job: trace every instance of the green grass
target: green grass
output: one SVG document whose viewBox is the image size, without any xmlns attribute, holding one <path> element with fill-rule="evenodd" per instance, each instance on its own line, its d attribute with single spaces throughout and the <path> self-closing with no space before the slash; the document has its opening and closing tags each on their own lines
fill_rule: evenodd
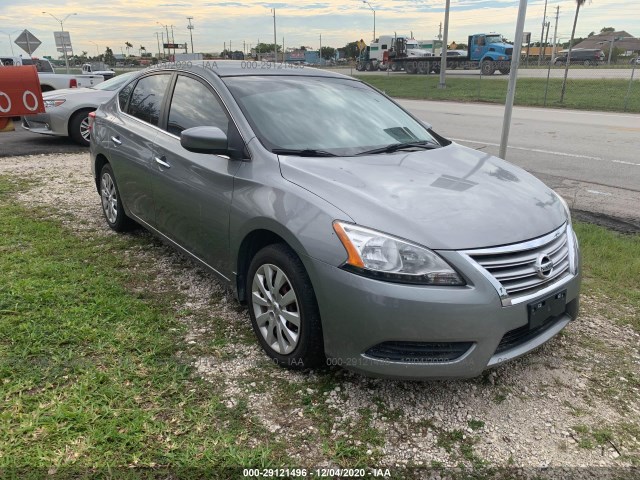
<svg viewBox="0 0 640 480">
<path fill-rule="evenodd" d="M 245 420 L 246 406 L 242 403 L 231 409 L 222 404 L 220 387 L 198 380 L 191 373 L 191 368 L 178 360 L 184 328 L 170 313 L 175 296 L 163 294 L 164 300 L 137 295 L 127 287 L 133 284 L 144 284 L 145 279 L 129 270 L 124 250 L 143 240 L 135 237 L 115 237 L 107 242 L 102 239 L 81 239 L 38 213 L 11 202 L 10 195 L 15 186 L 0 177 L 0 424 L 0 469 L 22 469 L 24 474 L 41 469 L 136 467 L 193 467 L 211 471 L 248 465 L 263 466 L 283 464 L 275 442 L 260 441 L 265 431 Z M 258 445 L 249 447 L 243 439 L 258 438 Z"/>
<path fill-rule="evenodd" d="M 575 228 L 578 237 L 583 259 L 583 292 L 611 298 L 615 304 L 626 307 L 626 309 L 618 308 L 612 313 L 620 322 L 630 324 L 636 331 L 640 332 L 640 236 L 620 234 L 592 224 L 576 223 Z"/>
<path fill-rule="evenodd" d="M 489 78 L 477 76 L 466 78 L 450 78 L 446 79 L 447 89 L 438 89 L 439 78 L 435 75 L 395 75 L 355 75 L 353 76 L 385 92 L 392 97 L 412 99 L 445 100 L 468 102 L 478 101 L 504 104 L 508 85 L 508 78 Z M 562 79 L 550 79 L 548 89 L 546 106 L 551 107 L 606 111 L 624 111 L 625 101 L 629 84 L 629 79 L 568 79 L 564 102 L 559 103 Z M 525 106 L 544 106 L 546 79 L 530 78 L 521 78 L 517 81 L 515 104 Z M 626 112 L 640 112 L 640 81 L 635 81 L 632 85 Z"/>
</svg>

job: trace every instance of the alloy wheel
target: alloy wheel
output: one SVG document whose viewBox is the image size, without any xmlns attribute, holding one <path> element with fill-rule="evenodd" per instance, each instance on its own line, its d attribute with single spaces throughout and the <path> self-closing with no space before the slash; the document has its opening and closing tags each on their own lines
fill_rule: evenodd
<svg viewBox="0 0 640 480">
<path fill-rule="evenodd" d="M 292 352 L 298 344 L 300 336 L 300 311 L 296 294 L 290 281 L 284 271 L 272 264 L 264 264 L 259 267 L 253 277 L 251 299 L 257 325 L 264 339 L 271 349 L 281 355 L 286 355 Z"/>
<path fill-rule="evenodd" d="M 112 224 L 116 223 L 118 212 L 118 205 L 116 188 L 113 180 L 109 173 L 103 173 L 101 181 L 101 197 L 103 210 L 108 221 Z"/>
</svg>

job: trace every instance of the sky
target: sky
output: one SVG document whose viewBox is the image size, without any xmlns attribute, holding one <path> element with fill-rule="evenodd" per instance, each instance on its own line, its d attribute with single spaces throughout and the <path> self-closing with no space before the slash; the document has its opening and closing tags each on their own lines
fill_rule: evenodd
<svg viewBox="0 0 640 480">
<path fill-rule="evenodd" d="M 362 0 L 349 0 L 245 1 L 127 0 L 0 0 L 0 54 L 10 54 L 12 43 L 14 54 L 24 53 L 12 41 L 26 28 L 43 42 L 34 56 L 56 55 L 53 32 L 60 29 L 60 25 L 49 13 L 62 20 L 72 13 L 64 22 L 64 29 L 70 33 L 75 54 L 103 52 L 108 45 L 115 53 L 126 52 L 125 42 L 133 43 L 136 55 L 141 45 L 149 52 L 158 53 L 158 36 L 167 30 L 161 25 L 173 26 L 173 37 L 176 43 L 190 43 L 187 16 L 193 17 L 193 40 L 195 51 L 218 53 L 231 44 L 232 50 L 243 50 L 260 42 L 274 43 L 272 8 L 276 9 L 276 36 L 279 44 L 284 43 L 286 48 L 304 46 L 317 49 L 319 45 L 337 47 L 362 38 L 368 44 L 373 36 L 374 13 Z M 437 39 L 440 23 L 444 21 L 444 0 L 368 0 L 375 13 L 376 36 L 387 34 L 410 35 L 420 40 Z M 451 0 L 449 41 L 465 42 L 469 34 L 485 32 L 498 32 L 510 39 L 514 39 L 519 0 Z M 613 27 L 640 38 L 640 2 L 628 0 L 589 0 L 580 11 L 576 36 L 585 36 L 592 31 L 599 32 L 602 27 Z M 570 37 L 575 10 L 575 0 L 548 0 L 547 17 L 551 24 L 549 40 L 553 37 L 556 9 L 559 5 L 558 36 L 560 41 L 567 41 Z M 532 41 L 540 41 L 545 0 L 528 0 L 525 31 L 532 32 Z"/>
</svg>

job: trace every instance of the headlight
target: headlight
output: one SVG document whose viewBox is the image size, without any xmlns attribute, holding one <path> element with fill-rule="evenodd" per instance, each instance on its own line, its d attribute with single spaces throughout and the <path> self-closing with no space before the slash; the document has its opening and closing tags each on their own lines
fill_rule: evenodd
<svg viewBox="0 0 640 480">
<path fill-rule="evenodd" d="M 64 99 L 51 99 L 49 100 L 44 100 L 44 107 L 47 108 L 51 108 L 59 106 L 63 104 L 66 100 Z"/>
<path fill-rule="evenodd" d="M 342 268 L 377 279 L 396 282 L 431 285 L 462 286 L 466 283 L 453 268 L 433 251 L 377 231 L 338 221 L 334 221 L 333 226 L 338 237 L 347 251 L 348 257 Z"/>
</svg>

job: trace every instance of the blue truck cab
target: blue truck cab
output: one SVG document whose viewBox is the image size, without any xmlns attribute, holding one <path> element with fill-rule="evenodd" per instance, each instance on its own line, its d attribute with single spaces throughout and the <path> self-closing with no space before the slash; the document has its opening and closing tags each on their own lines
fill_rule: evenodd
<svg viewBox="0 0 640 480">
<path fill-rule="evenodd" d="M 479 62 L 482 74 L 487 75 L 492 75 L 497 69 L 503 74 L 508 74 L 510 70 L 510 63 L 513 52 L 513 45 L 506 42 L 501 34 L 493 33 L 484 34 L 480 33 L 469 36 L 469 59 L 474 62 Z"/>
</svg>

